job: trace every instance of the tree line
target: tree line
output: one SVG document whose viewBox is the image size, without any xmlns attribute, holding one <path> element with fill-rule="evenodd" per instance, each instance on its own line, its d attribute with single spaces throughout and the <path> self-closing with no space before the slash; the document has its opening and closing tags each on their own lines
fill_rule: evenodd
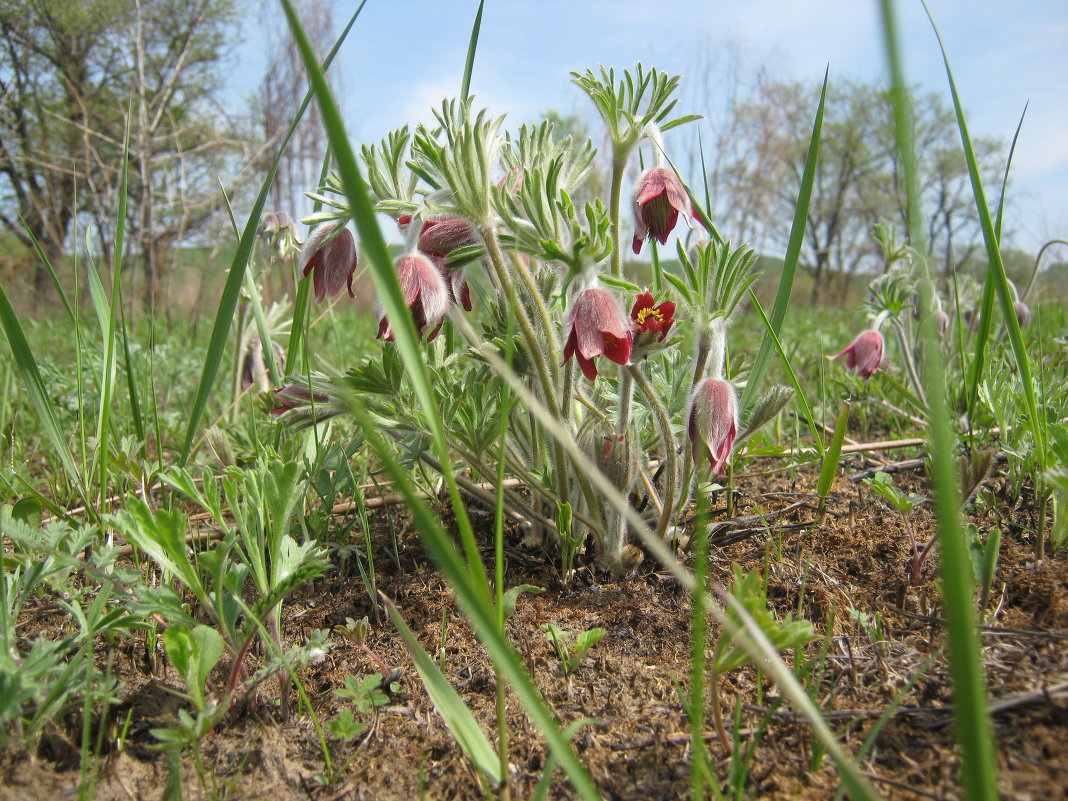
<svg viewBox="0 0 1068 801">
<path fill-rule="evenodd" d="M 34 243 L 53 263 L 85 243 L 72 241 L 75 230 L 89 230 L 102 264 L 112 260 L 123 146 L 128 133 L 128 197 L 126 266 L 140 270 L 147 302 L 155 305 L 178 246 L 232 236 L 221 187 L 239 204 L 242 186 L 256 186 L 295 113 L 306 84 L 282 21 L 268 19 L 270 51 L 275 54 L 246 110 L 229 111 L 222 95 L 222 68 L 251 8 L 244 0 L 1 0 L 0 15 L 0 231 L 21 247 L 34 292 L 47 293 L 50 281 Z M 716 223 L 737 241 L 749 241 L 765 252 L 784 252 L 819 95 L 819 85 L 779 81 L 766 66 L 748 70 L 729 54 L 718 62 L 703 54 L 689 79 L 692 107 L 707 114 L 700 150 L 694 146 L 686 175 L 706 175 Z M 888 95 L 867 83 L 831 83 L 802 261 L 813 270 L 813 299 L 835 298 L 857 272 L 878 271 L 882 252 L 871 234 L 877 222 L 908 228 Z M 938 94 L 916 92 L 913 123 L 925 199 L 924 210 L 932 263 L 947 271 L 980 255 L 978 226 L 953 112 Z M 275 207 L 299 217 L 303 190 L 314 188 L 325 149 L 315 116 L 301 125 L 273 188 Z M 302 0 L 301 12 L 323 51 L 333 39 L 329 2 Z M 1004 143 L 981 139 L 975 143 L 988 187 L 999 187 L 1005 156 Z M 579 133 L 582 121 L 561 117 L 562 125 Z"/>
</svg>

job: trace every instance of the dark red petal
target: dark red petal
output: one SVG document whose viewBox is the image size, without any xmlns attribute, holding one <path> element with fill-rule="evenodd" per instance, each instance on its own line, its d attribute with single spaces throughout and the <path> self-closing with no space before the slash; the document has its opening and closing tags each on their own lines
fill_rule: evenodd
<svg viewBox="0 0 1068 801">
<path fill-rule="evenodd" d="M 604 333 L 604 348 L 603 353 L 606 357 L 620 365 L 624 365 L 628 363 L 630 358 L 633 342 L 632 334 L 628 331 L 625 337 L 617 337 L 609 333 Z"/>
<path fill-rule="evenodd" d="M 577 352 L 576 357 L 578 363 L 586 377 L 591 381 L 595 380 L 598 374 L 594 360 L 583 356 L 581 352 Z"/>
</svg>

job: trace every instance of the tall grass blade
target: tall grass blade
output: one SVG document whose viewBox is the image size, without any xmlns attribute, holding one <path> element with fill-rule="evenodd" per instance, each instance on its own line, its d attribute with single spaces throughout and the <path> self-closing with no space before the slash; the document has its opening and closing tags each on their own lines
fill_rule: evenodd
<svg viewBox="0 0 1068 801">
<path fill-rule="evenodd" d="M 768 364 L 774 344 L 772 334 L 777 337 L 779 333 L 788 308 L 799 262 L 813 189 L 818 158 L 829 76 L 829 67 L 826 72 L 816 113 L 799 191 L 791 231 L 778 288 L 770 317 L 771 327 L 767 329 L 739 404 L 740 409 L 745 410 L 752 404 Z"/>
<path fill-rule="evenodd" d="M 296 288 L 289 342 L 285 364 L 285 374 L 297 372 L 307 373 L 309 369 L 305 339 L 311 284 L 311 280 L 301 280 L 302 276 L 294 269 L 294 277 Z M 322 186 L 328 177 L 332 154 L 331 148 L 327 145 L 324 155 L 318 186 Z M 322 201 L 316 200 L 313 205 L 313 213 L 320 211 L 322 207 Z"/>
<path fill-rule="evenodd" d="M 592 781 L 568 745 L 519 658 L 497 626 L 497 613 L 489 593 L 488 578 L 455 483 L 441 420 L 426 371 L 416 332 L 357 164 L 338 111 L 306 35 L 289 0 L 281 1 L 320 103 L 323 121 L 335 153 L 337 166 L 364 249 L 369 257 L 372 277 L 395 336 L 395 342 L 429 426 L 457 519 L 467 561 L 462 559 L 449 536 L 426 504 L 420 499 L 406 470 L 394 459 L 391 446 L 382 437 L 376 424 L 368 417 L 357 397 L 349 397 L 349 404 L 368 441 L 396 482 L 396 487 L 404 495 L 423 543 L 450 585 L 499 672 L 505 676 L 581 796 L 591 801 L 600 798 Z"/>
<path fill-rule="evenodd" d="M 130 349 L 129 336 L 121 288 L 119 288 L 118 305 L 120 314 L 119 321 L 119 330 L 123 347 L 124 366 L 131 413 L 131 421 L 134 427 L 134 431 L 143 449 L 145 441 L 146 432 L 139 394 L 138 387 L 137 373 Z"/>
<path fill-rule="evenodd" d="M 502 779 L 501 767 L 494 748 L 461 697 L 447 680 L 438 666 L 422 646 L 402 617 L 393 602 L 383 596 L 383 601 L 394 624 L 400 633 L 418 673 L 435 707 L 441 715 L 453 736 L 478 769 L 495 782 L 500 783 Z"/>
<path fill-rule="evenodd" d="M 446 466 L 452 462 L 435 396 L 424 361 L 420 342 L 383 236 L 379 228 L 372 203 L 345 130 L 343 120 L 301 25 L 288 0 L 282 0 L 295 39 L 301 51 L 314 91 L 318 98 L 324 126 L 334 153 L 338 172 L 359 234 L 362 248 L 369 258 L 371 276 L 395 337 L 395 342 L 418 402 L 425 416 L 439 463 Z M 452 472 L 446 467 L 442 472 L 456 516 L 458 526 L 470 569 L 485 588 L 486 603 L 490 602 L 488 577 Z"/>
<path fill-rule="evenodd" d="M 279 388 L 282 383 L 282 376 L 276 357 L 258 286 L 250 269 L 246 266 L 243 278 L 244 288 L 249 297 L 249 301 L 261 346 L 262 357 L 272 385 Z M 224 187 L 220 185 L 222 195 L 235 235 L 240 243 L 240 233 L 228 195 Z M 238 354 L 238 364 L 242 354 Z"/>
<path fill-rule="evenodd" d="M 225 353 L 226 343 L 240 294 L 244 273 L 254 245 L 259 222 L 282 157 L 314 95 L 309 88 L 265 178 L 242 233 L 219 304 L 197 391 L 187 425 L 185 438 L 178 457 L 178 465 L 184 465 L 188 460 L 198 428 Z M 323 70 L 328 69 L 367 1 L 363 0 L 356 9 L 323 62 Z"/>
<path fill-rule="evenodd" d="M 82 502 L 88 504 L 81 475 L 68 446 L 67 438 L 59 425 L 51 395 L 45 386 L 36 361 L 17 316 L 9 301 L 5 291 L 0 285 L 0 320 L 12 354 L 22 376 L 29 398 L 31 406 L 36 412 L 46 435 L 61 461 Z"/>
<path fill-rule="evenodd" d="M 696 591 L 693 575 L 680 564 L 666 544 L 648 525 L 567 431 L 558 422 L 518 375 L 508 367 L 495 348 L 481 343 L 470 325 L 461 315 L 450 318 L 458 325 L 471 346 L 484 358 L 507 383 L 527 413 L 542 425 L 543 429 L 559 443 L 569 459 L 614 509 L 618 510 L 641 539 L 644 546 L 679 582 L 686 591 L 692 593 Z M 742 643 L 748 654 L 779 686 L 826 747 L 843 781 L 857 799 L 878 799 L 878 795 L 867 780 L 859 773 L 851 759 L 839 743 L 807 693 L 758 627 L 755 633 L 740 629 L 718 603 L 706 595 L 705 605 L 708 611 L 736 642 Z"/>
<path fill-rule="evenodd" d="M 479 37 L 484 5 L 484 0 L 480 0 L 479 5 L 472 28 L 462 81 L 460 93 L 460 97 L 461 101 L 467 101 L 470 94 L 470 87 L 477 44 Z"/>
<path fill-rule="evenodd" d="M 972 349 L 975 354 L 967 373 L 967 400 L 968 420 L 972 419 L 986 360 L 986 353 L 993 324 L 993 312 L 996 289 L 992 273 L 993 265 L 990 261 L 986 272 L 980 304 L 976 339 Z M 999 243 L 1000 240 L 1008 178 L 1014 153 L 1026 112 L 1026 104 L 1011 144 L 1004 172 L 997 214 L 994 225 L 994 231 Z"/>
<path fill-rule="evenodd" d="M 818 452 L 822 456 L 826 450 L 810 404 L 797 375 L 779 339 L 755 293 L 750 288 L 749 296 L 754 308 L 758 313 L 765 328 L 766 334 L 770 338 L 780 357 L 785 372 L 795 393 L 804 414 Z"/>
<path fill-rule="evenodd" d="M 67 297 L 50 260 L 40 244 L 37 238 L 23 219 L 19 219 L 36 252 L 44 265 L 55 290 L 63 306 L 69 321 L 73 324 L 75 321 L 75 316 Z"/>
<path fill-rule="evenodd" d="M 954 436 L 946 402 L 944 363 L 934 316 L 935 302 L 926 259 L 925 233 L 921 223 L 919 182 L 911 129 L 911 108 L 902 67 L 894 1 L 881 0 L 882 24 L 889 69 L 897 140 L 905 171 L 910 241 L 919 256 L 921 301 L 920 320 L 924 375 L 930 410 L 928 450 L 933 460 L 934 498 L 941 554 L 942 590 L 945 605 L 957 735 L 962 748 L 963 796 L 970 801 L 990 801 L 997 798 L 995 757 L 985 681 L 973 599 L 972 571 L 960 519 L 960 494 Z M 990 258 L 1001 267 L 1000 274 L 1004 280 L 1004 268 L 981 187 L 958 96 L 953 86 L 953 97 Z M 1010 300 L 1007 316 L 1018 328 Z M 1028 371 L 1024 387 L 1032 390 Z"/>
<path fill-rule="evenodd" d="M 104 361 L 100 389 L 100 402 L 97 425 L 98 453 L 100 476 L 99 495 L 101 512 L 104 507 L 108 492 L 111 408 L 117 367 L 115 353 L 118 322 L 118 309 L 121 302 L 121 280 L 128 198 L 128 163 L 130 128 L 130 109 L 128 108 L 124 140 L 114 244 L 113 248 L 112 283 L 110 306 L 105 298 L 94 299 L 98 304 L 98 314 L 105 308 L 107 312 L 106 321 L 102 320 L 102 340 L 104 347 Z"/>
</svg>

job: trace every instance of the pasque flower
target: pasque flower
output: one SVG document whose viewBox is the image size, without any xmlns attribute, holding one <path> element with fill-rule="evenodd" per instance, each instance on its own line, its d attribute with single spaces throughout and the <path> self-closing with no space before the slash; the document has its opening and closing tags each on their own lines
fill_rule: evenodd
<svg viewBox="0 0 1068 801">
<path fill-rule="evenodd" d="M 573 302 L 567 325 L 567 335 L 563 355 L 565 363 L 574 353 L 584 374 L 592 381 L 597 377 L 597 369 L 593 359 L 601 354 L 622 366 L 629 362 L 633 343 L 631 325 L 613 294 L 605 289 L 594 287 L 580 292 Z"/>
<path fill-rule="evenodd" d="M 836 355 L 827 357 L 832 361 L 843 356 L 847 356 L 847 368 L 853 371 L 861 378 L 867 379 L 877 371 L 882 359 L 884 348 L 884 341 L 882 335 L 876 330 L 865 330 L 852 343 Z"/>
<path fill-rule="evenodd" d="M 653 295 L 648 290 L 638 295 L 630 314 L 635 334 L 635 344 L 642 342 L 662 342 L 673 325 L 676 306 L 675 302 L 667 301 L 656 307 Z"/>
<path fill-rule="evenodd" d="M 632 244 L 634 254 L 640 253 L 643 240 L 654 237 L 662 244 L 666 243 L 668 236 L 674 228 L 680 213 L 691 227 L 692 205 L 681 181 L 674 171 L 666 167 L 655 167 L 642 173 L 635 186 L 633 196 L 633 208 L 635 219 L 635 231 Z"/>
<path fill-rule="evenodd" d="M 411 312 L 419 336 L 429 331 L 425 341 L 432 341 L 439 331 L 451 299 L 450 291 L 445 278 L 428 256 L 417 252 L 411 252 L 397 259 L 396 270 L 406 304 Z M 393 340 L 393 333 L 384 312 L 380 312 L 378 338 Z"/>
<path fill-rule="evenodd" d="M 352 278 L 357 265 L 357 258 L 354 239 L 352 234 L 346 227 L 333 235 L 337 228 L 336 224 L 321 225 L 311 234 L 302 251 L 299 264 L 305 278 L 312 274 L 316 300 L 321 302 L 325 297 L 333 297 L 347 287 L 350 297 L 355 297 L 352 291 Z"/>
<path fill-rule="evenodd" d="M 472 304 L 470 290 L 463 267 L 451 268 L 446 265 L 446 258 L 448 254 L 460 248 L 477 244 L 479 239 L 474 226 L 463 218 L 451 217 L 438 220 L 424 220 L 416 248 L 422 253 L 427 255 L 444 276 L 453 301 L 459 304 L 467 311 L 472 311 Z M 406 232 L 412 218 L 407 214 L 398 219 L 402 232 Z"/>
<path fill-rule="evenodd" d="M 722 379 L 706 379 L 697 388 L 691 400 L 688 428 L 694 462 L 698 462 L 701 454 L 707 454 L 714 473 L 722 473 L 729 459 L 739 427 L 739 416 L 737 394 L 732 384 Z"/>
</svg>

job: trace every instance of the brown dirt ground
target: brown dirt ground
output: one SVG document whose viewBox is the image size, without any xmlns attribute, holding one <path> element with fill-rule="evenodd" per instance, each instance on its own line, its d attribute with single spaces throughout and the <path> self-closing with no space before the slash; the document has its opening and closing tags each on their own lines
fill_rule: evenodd
<svg viewBox="0 0 1068 801">
<path fill-rule="evenodd" d="M 804 507 L 714 550 L 711 580 L 729 582 L 733 563 L 769 571 L 769 601 L 779 615 L 800 609 L 822 636 L 831 622 L 826 670 L 813 691 L 846 747 L 853 753 L 910 677 L 916 680 L 862 765 L 888 799 L 957 798 L 959 784 L 947 660 L 936 652 L 945 639 L 935 581 L 936 558 L 927 559 L 921 586 L 908 587 L 909 544 L 900 517 L 843 475 L 836 483 L 827 520 L 816 529 L 794 525 L 812 520 L 812 508 Z M 508 585 L 529 583 L 547 588 L 543 595 L 522 597 L 508 626 L 512 641 L 551 708 L 563 723 L 593 717 L 575 739 L 575 748 L 606 799 L 675 799 L 689 796 L 689 732 L 676 687 L 688 683 L 690 602 L 671 576 L 646 562 L 626 581 L 606 583 L 582 569 L 568 588 L 540 554 L 519 548 L 517 532 L 508 553 Z M 355 800 L 462 799 L 486 797 L 478 778 L 432 706 L 392 625 L 374 624 L 367 644 L 392 668 L 404 669 L 403 690 L 376 712 L 359 716 L 370 727 L 352 743 L 331 742 L 336 782 L 324 785 L 322 749 L 306 714 L 281 720 L 264 684 L 258 705 L 234 712 L 203 741 L 202 758 L 215 786 L 201 788 L 189 758 L 182 767 L 186 798 Z M 1068 560 L 1063 553 L 1034 567 L 1027 506 L 1007 497 L 994 480 L 1005 537 L 982 638 L 996 732 L 1001 795 L 1013 799 L 1068 799 Z M 488 733 L 495 730 L 493 673 L 440 576 L 433 570 L 401 510 L 394 508 L 375 516 L 379 588 L 393 599 L 430 654 L 437 654 L 443 612 L 448 614 L 444 672 Z M 754 750 L 744 798 L 831 799 L 839 785 L 827 759 L 813 770 L 813 737 L 754 668 L 745 667 L 725 677 L 720 696 L 728 710 L 740 702 L 743 749 L 765 721 L 767 728 Z M 161 658 L 155 675 L 146 669 L 140 643 L 129 643 L 112 665 L 124 685 L 124 703 L 111 716 L 121 722 L 131 708 L 133 722 L 123 751 L 110 740 L 98 765 L 95 799 L 162 799 L 167 761 L 153 750 L 149 729 L 174 721 L 180 680 Z M 11 750 L 0 755 L 0 801 L 75 796 L 79 780 L 76 736 L 58 726 L 35 759 Z M 314 628 L 330 628 L 373 612 L 359 579 L 332 573 L 287 602 L 284 631 L 296 643 Z M 349 674 L 361 677 L 377 669 L 360 649 L 338 638 L 323 663 L 302 669 L 302 681 L 321 720 L 332 719 L 346 702 L 334 695 Z M 815 482 L 810 470 L 746 476 L 738 480 L 739 514 L 771 513 L 799 499 Z M 546 749 L 515 699 L 509 700 L 513 797 L 529 798 L 546 762 Z M 548 621 L 572 632 L 600 626 L 609 632 L 572 675 L 564 677 L 540 626 Z M 708 726 L 707 745 L 721 781 L 731 762 Z M 882 639 L 874 638 L 846 612 L 851 606 L 881 623 Z M 567 800 L 576 796 L 559 771 L 548 797 Z M 930 513 L 923 508 L 912 515 L 921 542 L 930 536 Z M 387 514 L 401 541 L 399 566 L 387 555 L 391 545 Z M 924 491 L 918 473 L 897 475 L 897 485 Z M 984 532 L 996 523 L 989 514 L 977 521 Z M 865 465 L 858 457 L 847 473 Z"/>
</svg>

